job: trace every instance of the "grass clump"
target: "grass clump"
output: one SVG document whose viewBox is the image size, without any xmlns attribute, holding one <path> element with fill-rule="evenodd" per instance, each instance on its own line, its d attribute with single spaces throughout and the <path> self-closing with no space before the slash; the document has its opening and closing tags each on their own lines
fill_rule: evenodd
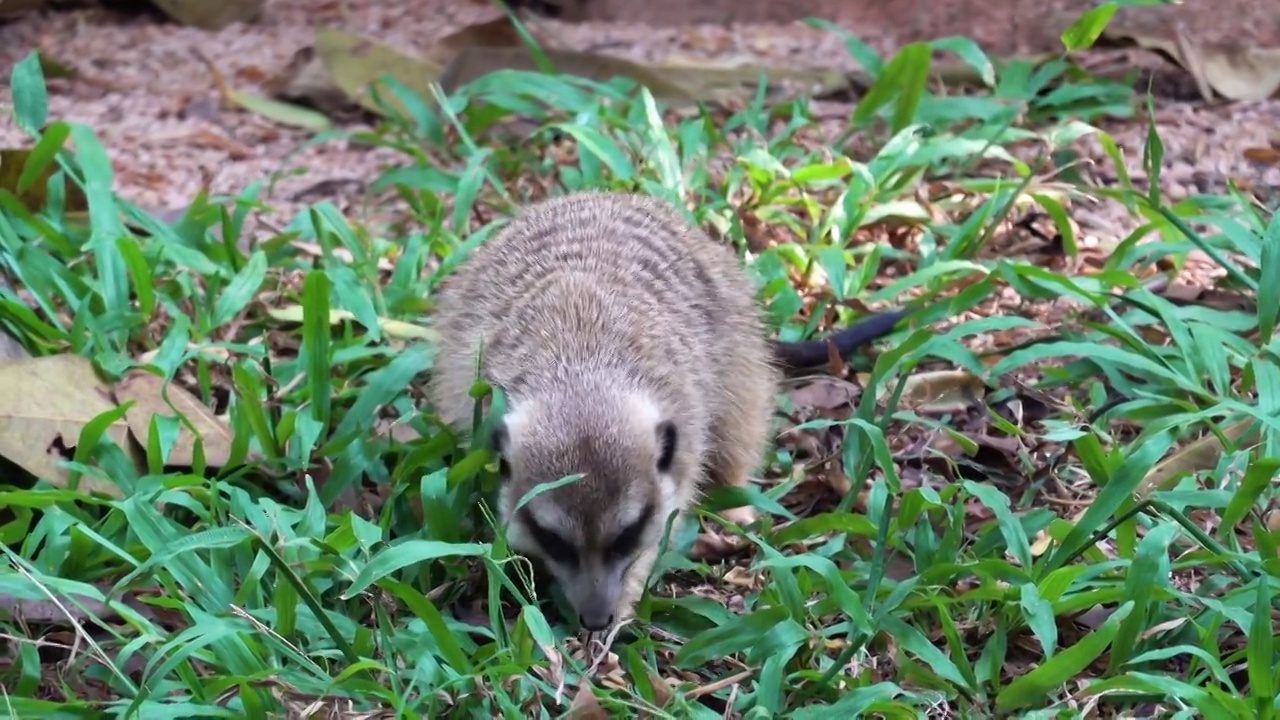
<svg viewBox="0 0 1280 720">
<path fill-rule="evenodd" d="M 389 233 L 353 225 L 329 202 L 311 205 L 278 234 L 253 239 L 243 230 L 264 189 L 255 184 L 233 198 L 197 197 L 182 218 L 166 223 L 113 194 L 108 156 L 88 128 L 46 118 L 43 83 L 34 55 L 12 72 L 16 119 L 35 141 L 16 191 L 0 190 L 0 257 L 10 281 L 0 292 L 0 325 L 35 358 L 0 364 L 13 434 L 3 507 L 4 705 L 13 716 L 262 717 L 292 715 L 547 717 L 577 712 L 664 717 L 1036 716 L 1139 715 L 1274 717 L 1279 678 L 1274 644 L 1280 523 L 1269 513 L 1276 471 L 1280 220 L 1239 193 L 1164 203 L 1157 190 L 1161 143 L 1152 130 L 1144 153 L 1151 192 L 1132 184 L 1115 141 L 1085 119 L 1133 112 L 1127 89 L 1080 76 L 1070 63 L 998 65 L 961 38 L 909 46 L 886 62 L 849 37 L 849 49 L 877 80 L 840 133 L 823 135 L 804 101 L 668 113 L 643 88 L 513 71 L 486 76 L 449 97 L 419 98 L 390 82 L 381 91 L 403 110 L 359 138 L 403 151 L 373 189 L 404 204 L 406 219 Z M 661 576 L 609 653 L 595 665 L 556 612 L 556 597 L 535 599 L 527 563 L 508 554 L 484 501 L 496 481 L 488 453 L 441 428 L 421 399 L 421 377 L 431 369 L 431 288 L 521 202 L 583 188 L 635 189 L 669 198 L 748 255 L 774 329 L 789 340 L 853 320 L 866 305 L 909 304 L 912 321 L 868 363 L 799 382 L 779 401 L 783 433 L 756 492 L 712 491 L 699 513 L 750 501 L 766 513 L 758 526 L 714 531 L 715 547 L 695 546 L 692 529 L 663 557 Z M 1088 196 L 1121 201 L 1141 223 L 1103 256 L 1080 249 L 1069 209 Z M 1233 304 L 1183 303 L 1162 291 L 1163 278 L 1196 251 L 1221 266 Z M 938 93 L 925 82 L 931 52 L 943 49 L 983 69 L 989 89 L 961 97 Z M 1074 140 L 1095 134 L 1120 171 L 1116 187 L 1095 187 L 1073 178 Z M 519 144 L 501 140 L 503 122 L 518 115 L 534 127 Z M 57 456 L 41 482 L 22 480 L 38 460 L 22 446 Z M 1083 45 L 1105 13 L 1093 12 L 1064 37 Z M 1047 238 L 1027 250 L 1026 227 Z M 55 403 L 79 414 L 51 419 Z"/>
</svg>

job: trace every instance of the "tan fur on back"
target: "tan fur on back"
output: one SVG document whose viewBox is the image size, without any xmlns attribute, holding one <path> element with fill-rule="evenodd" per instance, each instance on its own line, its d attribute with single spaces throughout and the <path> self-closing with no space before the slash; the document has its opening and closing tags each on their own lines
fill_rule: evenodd
<svg viewBox="0 0 1280 720">
<path fill-rule="evenodd" d="M 484 347 L 481 377 L 504 390 L 525 451 L 512 477 L 553 481 L 544 475 L 576 466 L 591 473 L 583 481 L 554 490 L 554 503 L 537 510 L 588 545 L 610 532 L 625 510 L 661 491 L 634 479 L 656 451 L 651 420 L 640 420 L 651 397 L 657 413 L 677 424 L 679 438 L 672 472 L 678 491 L 661 504 L 685 508 L 708 473 L 726 482 L 741 483 L 758 464 L 767 445 L 777 379 L 754 288 L 731 249 L 709 238 L 661 201 L 639 195 L 581 192 L 531 205 L 453 271 L 436 294 L 433 326 L 440 336 L 429 391 L 434 408 L 446 422 L 465 433 L 470 427 L 475 402 L 467 394 L 476 378 L 477 352 Z M 528 488 L 517 482 L 507 489 L 502 515 Z"/>
</svg>

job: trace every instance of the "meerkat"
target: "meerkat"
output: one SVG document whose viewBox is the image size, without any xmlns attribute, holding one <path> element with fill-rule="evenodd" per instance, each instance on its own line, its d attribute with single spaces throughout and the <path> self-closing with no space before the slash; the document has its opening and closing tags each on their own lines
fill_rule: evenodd
<svg viewBox="0 0 1280 720">
<path fill-rule="evenodd" d="M 830 355 L 826 342 L 778 343 L 769 340 L 756 290 L 732 249 L 687 222 L 671 204 L 643 195 L 588 190 L 532 204 L 452 270 L 434 294 L 433 324 L 438 343 L 428 388 L 429 402 L 442 420 L 464 434 L 470 431 L 475 402 L 468 392 L 478 379 L 502 390 L 507 408 L 488 439 L 502 464 L 497 511 L 511 549 L 541 559 L 566 594 L 584 630 L 601 631 L 630 615 L 656 559 L 662 532 L 670 515 L 675 527 L 707 482 L 744 486 L 767 452 L 778 386 L 785 368 L 824 363 Z M 880 315 L 829 338 L 841 354 L 889 331 L 903 312 Z M 532 488 L 571 475 L 582 477 L 536 495 L 517 511 L 515 506 Z M 743 525 L 755 519 L 752 508 L 737 508 L 721 514 Z"/>
</svg>

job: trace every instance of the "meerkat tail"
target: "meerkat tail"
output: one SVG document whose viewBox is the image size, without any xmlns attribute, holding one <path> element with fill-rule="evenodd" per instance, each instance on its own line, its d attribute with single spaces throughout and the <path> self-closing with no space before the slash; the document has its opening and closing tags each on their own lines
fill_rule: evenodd
<svg viewBox="0 0 1280 720">
<path fill-rule="evenodd" d="M 846 358 L 859 347 L 890 333 L 901 319 L 909 315 L 911 311 L 903 309 L 875 314 L 821 339 L 795 342 L 773 342 L 773 351 L 781 367 L 786 370 L 801 370 L 824 364 L 830 359 L 829 346 L 834 345 L 839 357 Z"/>
</svg>

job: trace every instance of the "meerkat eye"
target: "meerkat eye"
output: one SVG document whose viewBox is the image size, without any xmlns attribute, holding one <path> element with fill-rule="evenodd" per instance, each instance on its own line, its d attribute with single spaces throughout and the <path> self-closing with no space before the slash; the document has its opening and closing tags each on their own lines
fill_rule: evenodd
<svg viewBox="0 0 1280 720">
<path fill-rule="evenodd" d="M 634 554 L 641 544 L 644 531 L 652 519 L 654 510 L 653 505 L 648 504 L 637 519 L 623 528 L 615 537 L 606 550 L 606 555 L 611 559 L 620 559 Z"/>
<path fill-rule="evenodd" d="M 567 541 L 557 533 L 539 524 L 529 512 L 521 511 L 524 521 L 534 539 L 552 561 L 566 565 L 578 565 L 578 553 L 573 544 Z"/>
<path fill-rule="evenodd" d="M 657 435 L 659 451 L 656 465 L 658 472 L 663 473 L 670 472 L 674 459 L 677 443 L 677 430 L 673 421 L 665 420 L 658 424 L 656 431 Z"/>
</svg>

